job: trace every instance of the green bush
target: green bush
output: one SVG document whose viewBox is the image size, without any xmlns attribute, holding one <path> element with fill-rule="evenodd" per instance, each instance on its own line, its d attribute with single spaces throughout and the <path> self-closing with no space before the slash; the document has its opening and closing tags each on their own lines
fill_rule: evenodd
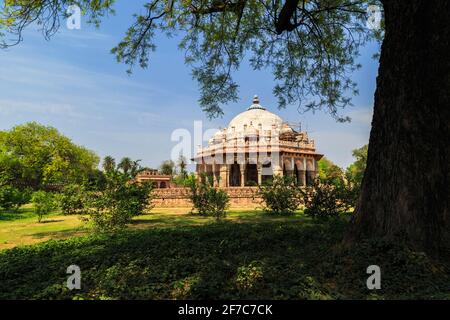
<svg viewBox="0 0 450 320">
<path fill-rule="evenodd" d="M 114 232 L 125 228 L 128 223 L 130 223 L 133 217 L 143 214 L 145 210 L 150 208 L 151 195 L 152 187 L 150 183 L 136 183 L 130 180 L 128 175 L 116 172 L 113 174 L 108 175 L 106 183 L 105 189 L 101 191 L 87 193 L 86 212 L 89 216 L 88 220 L 92 221 L 95 231 L 100 232 Z"/>
<path fill-rule="evenodd" d="M 268 213 L 276 215 L 293 214 L 299 207 L 302 201 L 301 190 L 296 184 L 293 178 L 285 176 L 275 176 L 271 183 L 264 184 L 259 187 L 258 194 L 262 199 L 263 210 Z"/>
<path fill-rule="evenodd" d="M 30 201 L 30 194 L 27 190 L 23 191 L 11 186 L 5 185 L 7 186 L 0 186 L 0 209 L 8 210 L 12 210 L 16 211 L 23 205 Z"/>
<path fill-rule="evenodd" d="M 43 191 L 38 191 L 33 193 L 31 200 L 34 206 L 34 210 L 36 214 L 38 217 L 38 222 L 42 221 L 43 216 L 49 213 L 53 210 L 57 208 L 57 205 L 55 197 L 52 193 L 47 192 Z"/>
<path fill-rule="evenodd" d="M 312 186 L 307 187 L 303 192 L 303 202 L 305 207 L 304 214 L 316 218 L 324 219 L 338 216 L 349 211 L 353 204 L 353 195 L 346 185 L 338 185 L 322 183 L 317 179 Z"/>
<path fill-rule="evenodd" d="M 228 194 L 223 190 L 218 189 L 212 186 L 212 182 L 207 179 L 203 179 L 199 182 L 196 181 L 195 178 L 191 178 L 189 183 L 191 191 L 190 199 L 193 204 L 192 212 L 197 211 L 198 214 L 204 216 L 213 216 L 218 220 L 221 218 L 226 216 L 226 210 L 228 209 L 230 200 Z"/>
<path fill-rule="evenodd" d="M 82 213 L 85 207 L 86 195 L 86 191 L 84 187 L 80 185 L 71 184 L 66 186 L 63 188 L 59 198 L 60 204 L 61 209 L 63 213 L 67 215 L 76 214 Z"/>
<path fill-rule="evenodd" d="M 0 251 L 0 299 L 66 300 L 77 299 L 130 299 L 147 300 L 170 299 L 223 299 L 227 300 L 246 299 L 295 299 L 450 299 L 450 264 L 440 263 L 422 253 L 409 250 L 398 244 L 389 244 L 364 240 L 347 249 L 337 247 L 342 241 L 348 225 L 347 219 L 320 222 L 296 223 L 271 219 L 260 223 L 218 223 L 199 226 L 180 226 L 176 228 L 153 228 L 133 230 L 113 235 L 78 237 L 65 240 L 53 240 L 33 245 Z M 382 286 L 380 290 L 370 290 L 366 288 L 367 267 L 373 264 L 380 265 L 382 272 Z M 82 269 L 81 290 L 70 290 L 66 287 L 67 275 L 65 271 L 69 264 L 79 265 Z"/>
<path fill-rule="evenodd" d="M 258 285 L 262 282 L 263 278 L 263 271 L 261 265 L 256 261 L 252 261 L 249 265 L 245 265 L 238 268 L 236 276 L 236 287 L 241 291 L 250 291 L 258 287 Z"/>
</svg>

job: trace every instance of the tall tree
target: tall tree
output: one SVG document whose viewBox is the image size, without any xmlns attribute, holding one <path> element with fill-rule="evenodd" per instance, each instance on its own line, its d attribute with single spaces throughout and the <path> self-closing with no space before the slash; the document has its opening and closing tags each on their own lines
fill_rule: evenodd
<svg viewBox="0 0 450 320">
<path fill-rule="evenodd" d="M 133 161 L 128 157 L 123 157 L 117 166 L 119 170 L 120 168 L 124 174 L 128 174 L 132 168 L 133 166 Z"/>
<path fill-rule="evenodd" d="M 326 109 L 338 120 L 348 120 L 340 115 L 339 109 L 350 104 L 350 94 L 357 92 L 350 73 L 359 66 L 354 62 L 360 48 L 371 35 L 380 36 L 379 32 L 371 33 L 366 27 L 368 1 L 346 0 L 193 0 L 187 1 L 153 0 L 145 5 L 145 14 L 139 14 L 121 42 L 112 50 L 118 59 L 133 67 L 137 62 L 143 67 L 148 66 L 148 55 L 155 47 L 154 36 L 159 31 L 170 33 L 179 31 L 185 34 L 180 46 L 186 51 L 186 62 L 192 66 L 194 78 L 198 80 L 201 88 L 200 105 L 210 116 L 221 115 L 221 104 L 237 99 L 237 85 L 231 76 L 247 54 L 251 54 L 250 64 L 256 69 L 272 68 L 276 84 L 273 93 L 278 97 L 280 108 L 297 102 L 305 109 Z M 448 18 L 450 2 L 446 0 L 428 0 L 394 1 L 382 0 L 385 16 L 385 38 L 382 46 L 366 172 L 356 217 L 348 239 L 352 242 L 360 238 L 374 236 L 392 238 L 400 235 L 418 247 L 437 253 L 445 242 L 443 236 L 449 225 L 450 151 L 449 107 L 450 41 Z M 51 31 L 57 23 L 48 23 L 64 16 L 62 8 L 71 1 L 44 0 L 37 2 L 9 0 L 3 15 L 6 31 L 18 35 L 24 27 L 34 21 L 42 22 L 44 31 Z M 97 18 L 110 10 L 111 1 L 80 1 L 84 11 Z"/>
<path fill-rule="evenodd" d="M 115 170 L 116 169 L 116 165 L 115 160 L 112 156 L 106 156 L 103 161 L 103 162 L 102 166 L 105 172 L 109 173 Z"/>
<path fill-rule="evenodd" d="M 345 175 L 348 181 L 356 187 L 360 189 L 362 182 L 363 177 L 366 167 L 367 161 L 368 145 L 364 145 L 363 147 L 353 150 L 352 153 L 353 157 L 357 160 L 347 167 Z"/>
<path fill-rule="evenodd" d="M 98 165 L 99 159 L 97 155 L 91 151 L 83 147 L 74 144 L 71 140 L 60 133 L 57 129 L 33 122 L 17 126 L 8 131 L 4 131 L 0 136 L 0 183 L 16 185 L 18 187 L 30 187 L 36 189 L 43 187 L 50 184 L 81 183 L 85 181 Z"/>
<path fill-rule="evenodd" d="M 175 173 L 175 163 L 171 160 L 166 160 L 161 163 L 159 170 L 162 174 L 167 175 L 173 176 Z"/>
<path fill-rule="evenodd" d="M 178 160 L 177 164 L 179 168 L 179 172 L 180 176 L 182 179 L 186 179 L 188 174 L 187 173 L 187 162 L 186 157 L 182 154 L 180 154 Z"/>
<path fill-rule="evenodd" d="M 450 2 L 445 0 L 428 1 L 424 0 L 398 1 L 383 0 L 385 15 L 385 38 L 382 46 L 374 109 L 366 169 L 362 184 L 362 190 L 353 228 L 349 239 L 354 240 L 368 235 L 392 238 L 398 236 L 405 238 L 419 247 L 431 252 L 442 252 L 450 221 L 450 28 L 448 16 L 450 9 Z"/>
<path fill-rule="evenodd" d="M 324 157 L 318 161 L 318 174 L 319 178 L 322 183 L 331 184 L 336 186 L 344 184 L 344 174 L 342 169 L 327 158 Z"/>
</svg>

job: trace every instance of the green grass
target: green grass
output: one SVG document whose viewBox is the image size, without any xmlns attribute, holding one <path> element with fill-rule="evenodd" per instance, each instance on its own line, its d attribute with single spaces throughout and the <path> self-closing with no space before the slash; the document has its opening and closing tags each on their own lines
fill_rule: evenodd
<svg viewBox="0 0 450 320">
<path fill-rule="evenodd" d="M 44 216 L 41 223 L 37 222 L 37 217 L 30 205 L 28 205 L 15 212 L 0 212 L 0 249 L 6 249 L 24 245 L 33 244 L 52 239 L 65 239 L 74 236 L 87 234 L 87 229 L 78 216 L 65 216 L 56 211 Z"/>
<path fill-rule="evenodd" d="M 19 246 L 34 244 L 53 239 L 65 239 L 76 236 L 84 236 L 90 234 L 90 229 L 88 225 L 82 221 L 78 215 L 63 215 L 57 211 L 53 212 L 45 216 L 40 224 L 30 204 L 15 212 L 0 212 L 0 250 L 5 249 L 10 249 Z M 213 222 L 215 218 L 209 217 L 203 217 L 189 214 L 190 208 L 154 208 L 151 213 L 134 218 L 133 222 L 130 226 L 131 229 L 143 229 L 157 227 L 165 227 L 196 226 Z M 236 208 L 231 210 L 224 221 L 246 222 L 283 221 L 298 221 L 301 216 L 284 217 L 278 218 L 264 215 L 258 210 Z"/>
<path fill-rule="evenodd" d="M 114 235 L 73 237 L 67 240 L 53 240 L 30 246 L 24 246 L 0 252 L 0 299 L 207 299 L 244 299 L 386 299 L 399 298 L 450 299 L 449 266 L 432 260 L 422 253 L 411 251 L 405 246 L 373 240 L 364 241 L 349 250 L 340 246 L 347 224 L 346 217 L 321 223 L 300 215 L 278 218 L 263 215 L 257 211 L 235 211 L 230 213 L 226 221 L 217 223 L 211 219 L 186 214 L 186 209 L 158 209 L 154 214 L 138 217 L 128 231 Z M 377 263 L 382 269 L 382 290 L 371 291 L 366 288 L 366 267 Z M 66 268 L 73 264 L 80 266 L 82 274 L 82 290 L 69 291 L 65 285 L 67 279 Z"/>
</svg>

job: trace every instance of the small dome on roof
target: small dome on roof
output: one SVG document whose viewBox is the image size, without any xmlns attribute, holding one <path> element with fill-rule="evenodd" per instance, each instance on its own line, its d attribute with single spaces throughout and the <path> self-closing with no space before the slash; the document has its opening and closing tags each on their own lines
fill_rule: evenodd
<svg viewBox="0 0 450 320">
<path fill-rule="evenodd" d="M 247 132 L 251 125 L 258 128 L 262 132 L 265 130 L 272 130 L 281 126 L 283 122 L 281 118 L 275 114 L 268 111 L 259 104 L 259 100 L 256 95 L 253 100 L 253 104 L 245 111 L 239 114 L 232 119 L 229 124 L 228 127 L 229 132 Z"/>
<path fill-rule="evenodd" d="M 284 123 L 280 131 L 281 134 L 290 133 L 294 133 L 294 131 L 289 125 L 285 124 Z"/>
<path fill-rule="evenodd" d="M 214 139 L 218 140 L 222 139 L 226 137 L 226 133 L 224 129 L 221 129 L 217 131 L 213 136 Z"/>
<path fill-rule="evenodd" d="M 267 110 L 258 103 L 260 103 L 259 99 L 257 95 L 255 95 L 253 99 L 252 104 L 248 109 L 249 110 L 258 109 L 265 110 Z"/>
</svg>

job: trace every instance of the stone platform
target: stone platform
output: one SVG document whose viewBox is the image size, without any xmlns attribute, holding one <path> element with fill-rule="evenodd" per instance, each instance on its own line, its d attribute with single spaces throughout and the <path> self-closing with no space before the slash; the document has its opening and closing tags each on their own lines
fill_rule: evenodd
<svg viewBox="0 0 450 320">
<path fill-rule="evenodd" d="M 189 198 L 190 192 L 190 188 L 169 188 L 167 189 L 155 189 L 153 192 L 153 200 L 152 202 L 155 207 L 188 207 L 193 205 Z M 228 194 L 230 198 L 230 207 L 247 207 L 252 208 L 260 206 L 261 199 L 256 195 L 259 187 L 227 187 L 219 189 L 225 190 Z"/>
</svg>

